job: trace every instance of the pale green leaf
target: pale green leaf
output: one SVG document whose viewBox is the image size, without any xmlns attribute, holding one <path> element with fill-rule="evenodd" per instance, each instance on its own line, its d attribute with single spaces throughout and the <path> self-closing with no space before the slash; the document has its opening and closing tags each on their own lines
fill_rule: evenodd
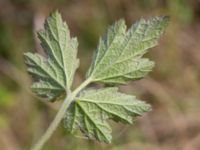
<svg viewBox="0 0 200 150">
<path fill-rule="evenodd" d="M 148 20 L 141 19 L 138 21 L 127 31 L 124 20 L 120 20 L 110 27 L 105 37 L 100 39 L 99 44 L 88 72 L 86 81 L 81 84 L 75 91 L 71 92 L 70 88 L 73 82 L 74 75 L 79 63 L 77 56 L 77 49 L 78 43 L 76 38 L 71 38 L 70 35 L 69 30 L 65 22 L 62 21 L 61 15 L 57 11 L 47 18 L 44 29 L 37 34 L 46 53 L 46 57 L 36 53 L 25 53 L 25 60 L 28 72 L 31 73 L 35 81 L 32 86 L 33 91 L 42 97 L 52 100 L 65 95 L 68 90 L 70 93 L 66 98 L 58 114 L 62 119 L 64 114 L 61 113 L 66 113 L 64 120 L 65 126 L 69 132 L 76 134 L 80 130 L 84 135 L 90 139 L 94 139 L 105 142 L 110 143 L 112 138 L 111 133 L 111 128 L 108 122 L 109 119 L 117 122 L 127 123 L 131 124 L 134 118 L 141 115 L 146 112 L 151 110 L 151 106 L 137 99 L 133 96 L 118 92 L 118 87 L 113 87 L 94 90 L 95 89 L 88 89 L 84 90 L 85 86 L 92 82 L 99 82 L 111 84 L 124 84 L 131 80 L 135 80 L 143 77 L 152 70 L 154 63 L 148 59 L 142 57 L 148 50 L 156 45 L 159 38 L 164 31 L 168 23 L 169 17 L 155 17 Z M 62 111 L 68 107 L 69 107 L 66 111 Z"/>
<path fill-rule="evenodd" d="M 92 89 L 83 91 L 75 100 L 67 111 L 66 115 L 64 120 L 65 126 L 69 132 L 76 134 L 77 129 L 80 129 L 85 136 L 91 139 L 94 139 L 110 143 L 112 138 L 111 133 L 111 128 L 107 122 L 108 119 L 111 119 L 115 121 L 120 121 L 124 123 L 132 123 L 132 118 L 141 115 L 145 112 L 149 111 L 151 109 L 150 105 L 149 105 L 144 102 L 138 100 L 133 96 L 125 94 L 118 92 L 118 87 L 111 87 L 113 88 L 108 88 L 96 90 Z"/>
<path fill-rule="evenodd" d="M 135 80 L 144 77 L 148 72 L 152 70 L 154 63 L 148 59 L 140 58 L 145 54 L 149 48 L 156 46 L 159 38 L 163 33 L 168 23 L 169 18 L 165 16 L 163 17 L 154 17 L 147 20 L 141 19 L 134 24 L 127 32 L 126 29 L 125 20 L 120 20 L 113 25 L 109 28 L 105 37 L 100 39 L 98 47 L 94 55 L 92 65 L 91 65 L 87 74 L 87 78 L 91 78 L 95 83 L 95 81 L 112 84 L 124 84 L 131 80 Z"/>
<path fill-rule="evenodd" d="M 79 62 L 77 58 L 77 49 L 78 43 L 76 38 L 71 38 L 68 27 L 65 22 L 63 22 L 60 14 L 56 11 L 48 17 L 46 21 L 44 26 L 44 30 L 39 32 L 38 34 L 41 44 L 45 51 L 47 56 L 45 57 L 38 54 L 26 53 L 25 56 L 25 61 L 28 67 L 28 71 L 32 74 L 36 81 L 32 86 L 33 91 L 35 91 L 38 95 L 42 97 L 46 97 L 50 100 L 54 99 L 66 92 L 70 88 L 73 81 L 74 74 L 78 66 Z"/>
</svg>

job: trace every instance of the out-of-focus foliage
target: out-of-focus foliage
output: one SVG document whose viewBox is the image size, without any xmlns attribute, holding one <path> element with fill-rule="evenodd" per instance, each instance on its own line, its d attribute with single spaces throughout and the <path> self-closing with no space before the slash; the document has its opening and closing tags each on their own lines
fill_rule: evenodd
<svg viewBox="0 0 200 150">
<path fill-rule="evenodd" d="M 153 106 L 153 111 L 140 119 L 139 123 L 134 126 L 130 126 L 124 127 L 119 124 L 111 123 L 114 128 L 113 143 L 112 145 L 101 144 L 85 140 L 79 137 L 73 138 L 65 132 L 64 128 L 60 128 L 46 145 L 45 150 L 65 149 L 76 150 L 87 150 L 98 150 L 102 149 L 111 150 L 137 149 L 142 150 L 146 149 L 151 150 L 200 150 L 200 120 L 199 116 L 200 94 L 200 50 L 200 2 L 197 0 L 104 0 L 73 0 L 69 1 L 63 0 L 0 0 L 0 104 L 0 141 L 1 149 L 8 150 L 15 150 L 28 149 L 33 142 L 39 137 L 55 115 L 55 110 L 60 103 L 56 102 L 54 105 L 43 103 L 32 95 L 28 87 L 32 84 L 25 71 L 22 54 L 26 51 L 34 50 L 44 55 L 44 53 L 36 37 L 36 31 L 43 28 L 44 18 L 53 10 L 58 9 L 63 15 L 64 21 L 66 19 L 73 36 L 77 35 L 80 42 L 79 51 L 78 55 L 81 60 L 80 68 L 76 74 L 75 85 L 77 85 L 81 82 L 90 63 L 93 50 L 96 48 L 99 36 L 105 33 L 106 27 L 113 22 L 121 18 L 125 18 L 128 28 L 135 21 L 142 16 L 146 18 L 153 16 L 164 15 L 170 15 L 171 19 L 171 23 L 165 35 L 159 43 L 161 43 L 147 55 L 156 62 L 155 70 L 150 74 L 148 78 L 129 85 L 120 87 L 122 91 L 132 94 L 136 94 L 140 99 L 147 99 Z"/>
<path fill-rule="evenodd" d="M 13 93 L 10 92 L 6 89 L 7 88 L 1 85 L 0 86 L 0 99 L 1 97 L 0 101 L 0 105 L 2 108 L 7 107 L 8 107 L 13 103 L 15 103 L 12 101 L 13 99 L 12 95 L 13 97 Z"/>
</svg>

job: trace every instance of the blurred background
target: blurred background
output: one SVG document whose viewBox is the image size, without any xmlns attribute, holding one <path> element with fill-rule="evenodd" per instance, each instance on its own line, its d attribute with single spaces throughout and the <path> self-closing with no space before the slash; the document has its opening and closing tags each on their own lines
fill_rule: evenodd
<svg viewBox="0 0 200 150">
<path fill-rule="evenodd" d="M 200 0 L 91 0 L 0 0 L 0 150 L 24 150 L 29 149 L 32 144 L 36 142 L 41 135 L 46 129 L 54 117 L 61 102 L 47 103 L 39 99 L 30 91 L 31 79 L 27 73 L 23 60 L 23 53 L 29 51 L 43 53 L 36 35 L 36 31 L 43 28 L 44 19 L 53 10 L 58 9 L 68 24 L 72 35 L 78 37 L 79 43 L 79 57 L 81 61 L 80 67 L 77 72 L 74 84 L 76 86 L 84 80 L 85 73 L 91 63 L 91 59 L 93 52 L 97 45 L 99 37 L 105 33 L 107 27 L 119 18 L 125 18 L 126 22 L 128 26 L 141 17 L 147 18 L 151 16 L 163 15 L 167 15 L 171 16 L 171 22 L 165 34 L 161 39 L 158 46 L 150 50 L 146 57 L 148 57 L 156 62 L 156 66 L 149 76 L 141 80 L 120 87 L 121 91 L 135 95 L 140 99 L 144 100 L 153 105 L 153 110 L 137 120 L 134 125 L 127 125 L 112 123 L 113 129 L 113 142 L 109 145 L 87 140 L 80 137 L 74 137 L 68 134 L 62 125 L 57 130 L 45 146 L 43 150 L 200 150 Z"/>
</svg>

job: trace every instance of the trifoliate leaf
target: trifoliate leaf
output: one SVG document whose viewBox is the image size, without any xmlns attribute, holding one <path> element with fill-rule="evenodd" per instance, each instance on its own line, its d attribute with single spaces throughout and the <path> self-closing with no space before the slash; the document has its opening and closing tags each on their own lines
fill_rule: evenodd
<svg viewBox="0 0 200 150">
<path fill-rule="evenodd" d="M 110 87 L 112 88 L 108 88 L 96 90 L 92 89 L 83 91 L 76 99 L 71 105 L 69 109 L 67 110 L 66 115 L 64 120 L 65 126 L 69 132 L 76 134 L 77 129 L 80 129 L 85 136 L 91 139 L 94 139 L 105 142 L 110 143 L 112 138 L 111 133 L 111 128 L 107 122 L 107 119 L 112 119 L 115 121 L 120 121 L 124 123 L 132 123 L 132 117 L 135 117 L 141 115 L 145 112 L 149 111 L 151 109 L 150 105 L 149 105 L 144 102 L 138 100 L 133 96 L 125 94 L 118 92 L 118 88 L 114 87 Z"/>
<path fill-rule="evenodd" d="M 44 26 L 44 30 L 39 32 L 38 35 L 42 46 L 46 52 L 47 58 L 44 57 L 38 54 L 26 53 L 25 56 L 25 61 L 28 67 L 28 70 L 33 76 L 37 81 L 32 85 L 32 88 L 39 96 L 49 98 L 47 99 L 52 100 L 56 98 L 67 91 L 71 86 L 73 79 L 75 71 L 78 67 L 79 61 L 76 57 L 77 55 L 77 49 L 78 43 L 76 38 L 71 38 L 68 27 L 65 22 L 63 22 L 60 14 L 56 10 L 56 12 L 49 16 L 46 21 Z"/>
<path fill-rule="evenodd" d="M 152 70 L 154 63 L 147 59 L 141 58 L 147 51 L 148 49 L 153 47 L 157 45 L 157 42 L 159 38 L 164 31 L 169 21 L 169 17 L 154 17 L 148 20 L 141 19 L 134 24 L 127 32 L 126 29 L 125 20 L 120 20 L 113 25 L 109 28 L 105 37 L 100 39 L 98 47 L 93 58 L 92 66 L 91 65 L 87 74 L 87 78 L 91 78 L 94 82 L 95 81 L 112 84 L 124 84 L 131 80 L 139 79 L 145 76 L 148 72 Z"/>
</svg>

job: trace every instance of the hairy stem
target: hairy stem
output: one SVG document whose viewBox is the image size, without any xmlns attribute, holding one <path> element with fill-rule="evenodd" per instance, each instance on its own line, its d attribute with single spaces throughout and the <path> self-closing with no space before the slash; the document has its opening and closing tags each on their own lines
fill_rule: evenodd
<svg viewBox="0 0 200 150">
<path fill-rule="evenodd" d="M 67 110 L 71 103 L 80 91 L 88 85 L 91 81 L 92 80 L 88 79 L 86 80 L 76 89 L 75 89 L 73 93 L 68 92 L 68 94 L 61 106 L 54 119 L 51 123 L 47 130 L 46 131 L 38 141 L 31 149 L 32 150 L 41 150 L 44 145 L 48 140 L 56 129 L 63 118 L 65 114 L 66 110 Z"/>
</svg>

